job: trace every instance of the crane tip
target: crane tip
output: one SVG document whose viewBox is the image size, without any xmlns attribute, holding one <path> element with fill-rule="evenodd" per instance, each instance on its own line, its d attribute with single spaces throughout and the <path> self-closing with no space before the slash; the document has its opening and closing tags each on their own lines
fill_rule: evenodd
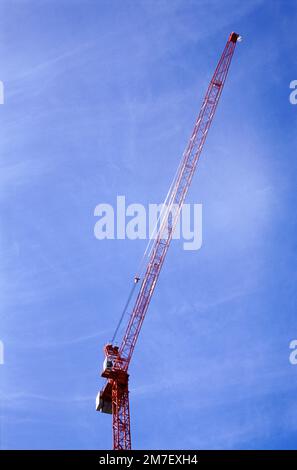
<svg viewBox="0 0 297 470">
<path fill-rule="evenodd" d="M 237 42 L 241 42 L 242 40 L 242 35 L 241 37 L 238 33 L 232 32 L 229 37 L 229 41 L 232 42 L 236 43 Z"/>
</svg>

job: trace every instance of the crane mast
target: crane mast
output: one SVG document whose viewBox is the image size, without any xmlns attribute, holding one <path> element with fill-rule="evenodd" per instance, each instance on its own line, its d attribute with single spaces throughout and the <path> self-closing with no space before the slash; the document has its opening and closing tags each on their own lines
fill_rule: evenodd
<svg viewBox="0 0 297 470">
<path fill-rule="evenodd" d="M 223 89 L 237 41 L 240 40 L 240 36 L 233 32 L 229 37 L 209 85 L 188 144 L 185 150 L 179 167 L 169 193 L 165 214 L 162 218 L 151 249 L 146 269 L 123 337 L 119 347 L 108 343 L 104 348 L 105 360 L 101 376 L 107 379 L 105 385 L 98 395 L 96 406 L 97 410 L 106 413 L 112 414 L 113 442 L 113 448 L 117 450 L 126 449 L 131 449 L 130 414 L 129 408 L 128 369 L 139 334 L 165 258 L 180 214 L 181 209 L 188 191 Z M 136 276 L 135 280 L 136 284 L 140 279 Z"/>
</svg>

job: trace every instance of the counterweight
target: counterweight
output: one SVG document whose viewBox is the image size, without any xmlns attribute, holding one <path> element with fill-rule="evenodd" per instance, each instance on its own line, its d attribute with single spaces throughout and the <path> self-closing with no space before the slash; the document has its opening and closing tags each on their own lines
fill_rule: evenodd
<svg viewBox="0 0 297 470">
<path fill-rule="evenodd" d="M 109 344 L 104 347 L 105 356 L 104 369 L 101 376 L 108 380 L 97 398 L 97 410 L 113 414 L 113 449 L 131 449 L 130 417 L 128 391 L 128 369 L 139 334 L 165 258 L 169 247 L 180 212 L 189 188 L 210 127 L 224 86 L 236 44 L 240 36 L 233 32 L 229 37 L 223 52 L 208 87 L 204 100 L 188 144 L 184 153 L 174 181 L 169 193 L 167 206 L 151 249 L 146 269 L 122 340 L 119 347 Z M 136 278 L 136 283 L 140 279 Z"/>
</svg>

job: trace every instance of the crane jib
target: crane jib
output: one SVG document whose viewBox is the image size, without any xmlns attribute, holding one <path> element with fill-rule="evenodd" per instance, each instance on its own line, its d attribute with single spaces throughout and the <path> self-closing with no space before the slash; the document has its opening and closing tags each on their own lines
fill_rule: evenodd
<svg viewBox="0 0 297 470">
<path fill-rule="evenodd" d="M 153 247 L 151 256 L 131 315 L 128 324 L 125 335 L 122 341 L 119 351 L 119 355 L 122 360 L 124 359 L 124 369 L 128 368 L 142 323 L 146 312 L 158 277 L 165 257 L 185 198 L 198 162 L 214 113 L 220 97 L 225 79 L 229 68 L 235 45 L 232 41 L 227 43 L 224 54 L 219 63 L 208 89 L 200 112 L 196 121 L 192 135 L 187 148 L 184 154 L 182 163 L 170 196 L 167 213 L 171 215 L 171 220 L 169 217 L 164 219 Z"/>
</svg>

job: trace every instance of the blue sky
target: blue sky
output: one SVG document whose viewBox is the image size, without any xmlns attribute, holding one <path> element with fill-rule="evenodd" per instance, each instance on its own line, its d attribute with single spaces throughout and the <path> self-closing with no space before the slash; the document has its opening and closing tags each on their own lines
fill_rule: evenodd
<svg viewBox="0 0 297 470">
<path fill-rule="evenodd" d="M 163 200 L 189 136 L 209 80 L 231 30 L 243 35 L 243 42 L 237 46 L 224 93 L 186 202 L 203 203 L 203 245 L 199 251 L 183 251 L 181 240 L 172 243 L 136 349 L 130 371 L 133 448 L 149 449 L 212 449 L 295 448 L 297 439 L 297 412 L 296 401 L 297 369 L 289 363 L 289 342 L 297 338 L 296 301 L 296 214 L 297 196 L 296 125 L 297 107 L 289 103 L 289 83 L 296 78 L 296 34 L 297 8 L 294 1 L 205 1 L 195 0 L 23 1 L 1 0 L 0 78 L 5 85 L 5 104 L 0 107 L 2 131 L 0 165 L 1 242 L 0 293 L 1 314 L 0 337 L 5 347 L 5 364 L 0 366 L 1 449 L 102 449 L 111 447 L 111 417 L 94 412 L 95 397 L 102 384 L 99 374 L 103 360 L 102 346 L 110 339 L 128 293 L 137 263 L 145 246 L 144 241 L 94 239 L 94 207 L 101 202 L 115 204 L 117 194 L 126 196 L 127 203 L 158 203 Z"/>
</svg>

